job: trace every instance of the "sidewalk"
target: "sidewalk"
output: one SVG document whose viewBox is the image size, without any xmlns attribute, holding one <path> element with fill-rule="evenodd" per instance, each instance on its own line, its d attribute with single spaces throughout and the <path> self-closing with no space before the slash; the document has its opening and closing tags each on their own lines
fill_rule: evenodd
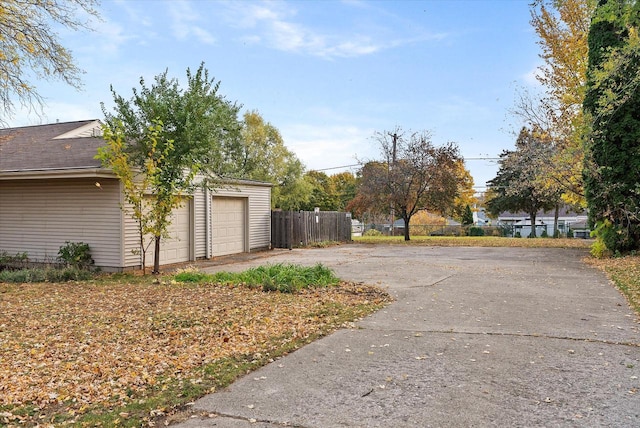
<svg viewBox="0 0 640 428">
<path fill-rule="evenodd" d="M 458 248 L 347 245 L 333 248 L 285 251 L 263 259 L 245 261 L 229 266 L 238 270 L 266 262 L 321 263 L 333 268 L 341 278 L 385 286 L 398 301 L 357 324 L 357 328 L 339 331 L 242 378 L 226 389 L 198 400 L 193 407 L 198 416 L 176 426 L 185 427 L 368 427 L 599 426 L 640 427 L 640 331 L 637 317 L 602 273 L 580 262 L 585 251 L 564 249 Z M 206 270 L 220 270 L 217 265 Z"/>
</svg>

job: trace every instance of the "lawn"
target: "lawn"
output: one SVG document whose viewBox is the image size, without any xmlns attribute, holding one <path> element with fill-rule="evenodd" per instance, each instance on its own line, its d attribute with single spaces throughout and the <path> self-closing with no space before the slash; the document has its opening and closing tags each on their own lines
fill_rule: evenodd
<svg viewBox="0 0 640 428">
<path fill-rule="evenodd" d="M 355 237 L 353 242 L 367 244 L 417 245 L 428 246 L 463 246 L 486 247 L 515 247 L 538 248 L 589 248 L 593 242 L 592 240 L 559 238 L 537 238 L 533 239 L 484 236 L 463 236 L 459 237 L 455 236 L 411 236 L 411 241 L 404 241 L 403 236 L 376 236 L 366 237 Z"/>
<path fill-rule="evenodd" d="M 601 269 L 606 273 L 613 283 L 622 293 L 627 299 L 630 305 L 640 317 L 640 256 L 625 256 L 627 257 L 607 258 L 601 259 L 589 258 L 587 262 Z"/>
<path fill-rule="evenodd" d="M 293 293 L 265 292 L 258 288 L 228 284 L 183 284 L 166 277 L 161 283 L 153 283 L 153 279 L 123 276 L 83 282 L 0 285 L 0 425 L 19 426 L 151 426 L 161 423 L 194 399 L 228 384 L 237 377 L 376 310 L 390 301 L 390 297 L 378 288 L 343 282 L 337 286 L 307 289 Z"/>
</svg>

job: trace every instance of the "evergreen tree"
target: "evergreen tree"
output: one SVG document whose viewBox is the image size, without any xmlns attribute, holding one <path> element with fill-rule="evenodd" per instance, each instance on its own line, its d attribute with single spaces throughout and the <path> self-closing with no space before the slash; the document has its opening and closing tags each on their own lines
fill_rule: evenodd
<svg viewBox="0 0 640 428">
<path fill-rule="evenodd" d="M 623 0 L 601 0 L 594 14 L 589 34 L 589 57 L 587 91 L 583 107 L 591 126 L 585 142 L 586 150 L 584 179 L 591 226 L 597 225 L 598 237 L 610 252 L 624 252 L 640 248 L 640 117 L 638 113 L 640 109 L 640 52 L 638 38 L 637 19 L 639 4 Z"/>
<path fill-rule="evenodd" d="M 462 220 L 462 224 L 463 226 L 472 225 L 474 221 L 473 220 L 473 214 L 469 205 L 466 205 L 465 210 L 463 214 Z"/>
</svg>

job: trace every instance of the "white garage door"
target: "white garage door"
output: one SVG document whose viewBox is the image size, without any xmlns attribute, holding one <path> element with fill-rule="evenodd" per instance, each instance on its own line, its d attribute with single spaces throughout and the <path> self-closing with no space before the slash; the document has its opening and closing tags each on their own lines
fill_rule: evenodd
<svg viewBox="0 0 640 428">
<path fill-rule="evenodd" d="M 212 255 L 217 256 L 241 253 L 245 251 L 245 225 L 246 223 L 245 214 L 246 198 L 236 198 L 214 197 L 212 211 Z"/>
<path fill-rule="evenodd" d="M 185 202 L 181 207 L 174 209 L 171 218 L 171 224 L 169 227 L 169 237 L 161 239 L 160 256 L 160 265 L 190 261 L 190 212 L 189 203 Z M 154 256 L 154 243 L 152 242 L 149 248 L 146 263 L 149 266 L 153 266 Z"/>
</svg>

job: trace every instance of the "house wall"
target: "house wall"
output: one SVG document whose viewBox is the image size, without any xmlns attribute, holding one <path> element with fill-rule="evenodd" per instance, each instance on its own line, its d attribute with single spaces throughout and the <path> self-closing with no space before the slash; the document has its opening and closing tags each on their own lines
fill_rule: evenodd
<svg viewBox="0 0 640 428">
<path fill-rule="evenodd" d="M 65 241 L 88 243 L 96 266 L 108 269 L 121 267 L 122 227 L 122 217 L 119 205 L 120 199 L 119 182 L 114 179 L 99 179 L 100 187 L 96 187 L 96 179 L 78 178 L 79 179 L 19 180 L 0 181 L 0 251 L 5 251 L 11 254 L 27 252 L 30 259 L 37 261 L 50 261 L 56 259 L 60 246 L 64 245 Z"/>
</svg>

